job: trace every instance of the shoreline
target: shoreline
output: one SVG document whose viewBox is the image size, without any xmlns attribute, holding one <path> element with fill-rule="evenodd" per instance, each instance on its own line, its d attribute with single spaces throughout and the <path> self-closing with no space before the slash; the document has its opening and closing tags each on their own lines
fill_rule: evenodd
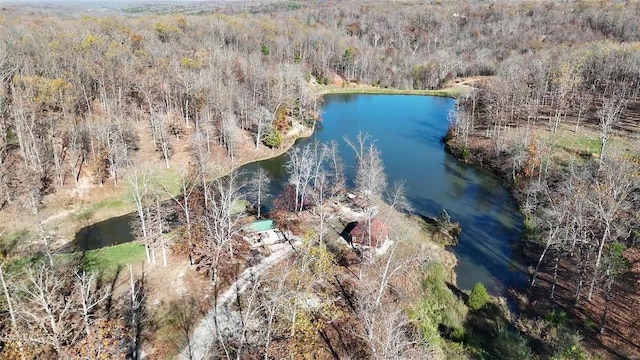
<svg viewBox="0 0 640 360">
<path fill-rule="evenodd" d="M 353 84 L 349 83 L 344 86 L 330 85 L 315 85 L 316 89 L 319 89 L 319 96 L 338 94 L 369 95 L 416 95 L 454 98 L 471 90 L 473 87 L 467 85 L 457 84 L 434 90 L 415 90 L 388 88 L 382 88 L 369 85 L 359 84 Z"/>
<path fill-rule="evenodd" d="M 227 166 L 221 167 L 219 171 L 210 179 L 211 181 L 228 175 L 233 171 L 250 164 L 275 158 L 284 154 L 295 145 L 298 140 L 312 136 L 315 130 L 315 121 L 313 127 L 291 137 L 287 138 L 283 141 L 283 145 L 272 154 L 247 160 Z M 107 208 L 108 216 L 98 216 L 95 220 L 88 224 L 84 224 L 74 232 L 77 233 L 83 229 L 90 227 L 113 218 L 125 216 L 136 211 L 132 204 L 127 204 L 117 211 L 108 211 L 114 208 Z M 92 204 L 90 202 L 87 206 L 76 209 L 72 211 L 64 210 L 56 213 L 42 222 L 47 222 L 55 220 L 64 221 L 70 217 L 85 211 L 91 211 Z M 73 242 L 75 239 L 67 238 L 64 243 L 55 244 L 59 249 Z M 173 194 L 161 199 L 162 202 L 171 201 L 172 197 L 179 194 Z"/>
<path fill-rule="evenodd" d="M 520 269 L 527 277 L 527 282 L 530 281 L 531 275 L 529 270 L 530 266 L 535 265 L 535 261 L 532 263 L 529 258 L 527 247 L 526 228 L 525 222 L 527 217 L 522 210 L 522 202 L 514 182 L 510 181 L 509 174 L 501 172 L 498 166 L 498 163 L 494 157 L 488 156 L 485 149 L 481 147 L 472 148 L 468 148 L 466 156 L 460 143 L 454 139 L 456 138 L 444 136 L 443 141 L 445 148 L 445 152 L 453 156 L 456 160 L 464 163 L 490 172 L 499 178 L 502 185 L 507 188 L 517 207 L 522 218 L 523 224 L 520 235 L 513 250 L 518 252 L 517 256 L 522 262 L 518 264 Z M 511 300 L 516 306 L 515 310 L 519 313 L 525 312 L 527 309 L 521 303 L 516 295 L 513 291 L 521 292 L 526 291 L 527 287 L 522 288 L 510 285 L 506 287 L 507 291 L 506 294 L 507 300 Z"/>
<path fill-rule="evenodd" d="M 83 204 L 76 208 L 70 209 L 63 206 L 58 206 L 51 208 L 52 212 L 41 222 L 48 224 L 52 229 L 56 229 L 66 222 L 67 230 L 58 233 L 59 239 L 54 245 L 58 249 L 63 247 L 74 241 L 75 235 L 81 230 L 113 218 L 123 216 L 134 212 L 135 208 L 125 200 L 122 188 L 117 188 L 121 193 L 115 196 L 102 196 L 89 202 L 79 198 L 78 203 Z M 367 95 L 409 95 L 430 96 L 454 98 L 472 88 L 470 86 L 457 84 L 436 90 L 411 90 L 388 88 L 380 88 L 369 85 L 349 83 L 341 87 L 330 85 L 310 85 L 320 103 L 326 95 L 342 94 Z M 273 152 L 265 154 L 236 163 L 227 164 L 221 167 L 212 179 L 227 175 L 240 167 L 281 156 L 293 147 L 298 140 L 311 137 L 315 133 L 316 123 L 323 120 L 318 115 L 310 128 L 306 127 L 285 140 L 280 148 Z M 92 213 L 90 222 L 78 219 L 85 213 Z M 95 207 L 102 202 L 106 201 L 107 205 Z M 162 201 L 170 200 L 172 196 L 168 195 Z M 118 203 L 122 205 L 112 205 L 108 202 Z M 73 229 L 73 233 L 69 232 L 69 228 Z M 12 231 L 20 231 L 19 228 Z"/>
<path fill-rule="evenodd" d="M 317 91 L 317 99 L 323 99 L 325 95 L 346 94 L 363 95 L 367 94 L 378 95 L 409 95 L 432 96 L 453 98 L 457 95 L 462 94 L 467 86 L 463 85 L 458 85 L 436 90 L 408 90 L 388 88 L 378 88 L 366 85 L 359 85 L 359 87 L 341 87 L 320 85 L 316 85 L 311 88 Z M 273 153 L 225 166 L 212 178 L 212 180 L 229 174 L 233 171 L 250 164 L 275 158 L 284 154 L 292 148 L 298 140 L 311 137 L 315 132 L 316 125 L 318 121 L 322 121 L 318 115 L 311 128 L 307 128 L 303 131 L 285 139 L 281 147 Z M 89 224 L 85 224 L 80 228 L 76 232 L 84 228 L 89 227 L 112 218 L 126 215 L 135 211 L 135 208 L 127 204 L 118 211 L 110 211 L 107 216 L 98 217 Z M 70 211 L 66 210 L 53 214 L 44 221 L 59 220 L 64 220 L 71 216 L 91 209 L 92 204 L 86 204 L 89 205 Z M 72 239 L 66 239 L 67 241 L 60 246 L 66 245 L 74 240 Z M 161 201 L 171 200 L 170 196 Z"/>
</svg>

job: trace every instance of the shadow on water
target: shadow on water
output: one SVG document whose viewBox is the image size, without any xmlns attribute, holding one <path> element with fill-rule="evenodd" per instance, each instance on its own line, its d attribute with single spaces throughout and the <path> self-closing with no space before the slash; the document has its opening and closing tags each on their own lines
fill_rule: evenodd
<svg viewBox="0 0 640 360">
<path fill-rule="evenodd" d="M 76 233 L 74 240 L 71 244 L 71 251 L 83 251 L 96 249 L 108 246 L 116 245 L 133 241 L 134 237 L 132 233 L 131 221 L 137 218 L 135 213 L 112 218 L 83 228 Z"/>
</svg>

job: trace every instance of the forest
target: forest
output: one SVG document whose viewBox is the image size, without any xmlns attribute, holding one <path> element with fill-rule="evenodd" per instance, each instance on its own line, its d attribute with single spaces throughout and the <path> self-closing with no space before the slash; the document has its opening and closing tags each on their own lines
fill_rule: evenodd
<svg viewBox="0 0 640 360">
<path fill-rule="evenodd" d="M 0 312 L 0 359 L 229 358 L 246 359 L 351 358 L 613 359 L 640 357 L 638 330 L 639 220 L 640 22 L 638 2 L 558 1 L 493 2 L 419 1 L 273 2 L 167 13 L 138 8 L 116 13 L 22 11 L 19 5 L 3 6 L 0 15 Z M 354 189 L 346 189 L 344 166 L 333 143 L 290 149 L 286 166 L 290 185 L 280 194 L 265 194 L 268 177 L 262 172 L 248 180 L 233 170 L 240 165 L 283 153 L 318 125 L 323 93 L 357 91 L 431 93 L 456 97 L 444 146 L 460 160 L 493 169 L 510 186 L 524 216 L 521 251 L 528 261 L 529 287 L 509 290 L 519 309 L 513 314 L 479 285 L 469 292 L 458 289 L 452 276 L 455 260 L 440 239 L 450 223 L 445 213 L 427 226 L 412 215 L 401 184 L 387 184 L 375 140 L 364 135 L 348 140 L 358 164 Z M 368 215 L 375 206 L 384 224 L 365 215 L 361 230 L 370 248 L 386 236 L 394 245 L 382 255 L 337 243 L 328 224 L 344 203 L 346 191 L 355 193 L 355 206 Z M 133 212 L 134 242 L 89 252 L 69 250 L 75 233 L 87 225 Z M 254 248 L 244 238 L 248 219 L 262 218 L 260 203 L 275 196 L 270 214 L 288 238 L 288 247 Z M 459 91 L 460 82 L 472 84 Z"/>
</svg>

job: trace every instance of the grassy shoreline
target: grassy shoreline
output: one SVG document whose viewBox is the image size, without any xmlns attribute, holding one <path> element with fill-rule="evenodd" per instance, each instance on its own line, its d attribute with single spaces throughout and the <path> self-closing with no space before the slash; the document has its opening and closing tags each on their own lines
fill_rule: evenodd
<svg viewBox="0 0 640 360">
<path fill-rule="evenodd" d="M 316 85 L 317 88 L 321 96 L 325 95 L 340 94 L 360 94 L 367 95 L 365 94 L 396 95 L 414 95 L 431 96 L 455 98 L 469 91 L 471 88 L 464 85 L 457 85 L 435 90 L 410 90 L 406 89 L 384 88 L 366 85 L 350 86 L 320 85 Z"/>
</svg>

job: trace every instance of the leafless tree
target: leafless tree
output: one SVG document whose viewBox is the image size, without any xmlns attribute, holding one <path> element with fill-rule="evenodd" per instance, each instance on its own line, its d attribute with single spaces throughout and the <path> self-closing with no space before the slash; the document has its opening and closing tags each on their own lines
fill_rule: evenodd
<svg viewBox="0 0 640 360">
<path fill-rule="evenodd" d="M 288 152 L 289 159 L 286 166 L 289 174 L 289 182 L 295 187 L 296 200 L 295 209 L 302 212 L 305 202 L 305 196 L 309 186 L 313 179 L 315 170 L 320 166 L 319 153 L 321 146 L 317 143 L 315 144 L 308 144 L 302 147 L 296 147 Z"/>
<path fill-rule="evenodd" d="M 255 131 L 255 144 L 257 150 L 260 143 L 269 132 L 272 126 L 273 119 L 272 114 L 267 108 L 262 106 L 257 108 L 254 114 L 251 115 L 255 118 L 254 133 Z"/>
<path fill-rule="evenodd" d="M 26 281 L 18 284 L 18 291 L 24 299 L 19 303 L 22 305 L 18 311 L 20 320 L 29 328 L 38 330 L 31 333 L 29 337 L 30 341 L 43 343 L 52 346 L 56 354 L 62 355 L 64 345 L 70 338 L 75 330 L 75 324 L 67 322 L 74 310 L 73 302 L 67 300 L 64 294 L 67 287 L 67 278 L 58 274 L 51 268 L 47 266 L 28 267 L 25 272 Z"/>
<path fill-rule="evenodd" d="M 97 282 L 97 275 L 94 273 L 81 272 L 77 270 L 75 272 L 75 283 L 80 313 L 82 317 L 86 334 L 89 338 L 93 336 L 92 324 L 93 325 L 97 308 L 102 302 L 112 295 L 108 289 L 99 289 Z"/>
<path fill-rule="evenodd" d="M 270 196 L 269 191 L 269 185 L 271 181 L 270 177 L 267 173 L 263 168 L 259 168 L 257 171 L 248 183 L 248 193 L 249 197 L 253 199 L 256 203 L 257 217 L 260 218 L 261 216 L 261 209 L 264 199 Z"/>
<path fill-rule="evenodd" d="M 328 168 L 330 172 L 330 177 L 332 182 L 332 186 L 330 190 L 331 196 L 335 196 L 346 189 L 346 180 L 344 172 L 344 164 L 339 154 L 338 145 L 336 141 L 330 141 L 327 145 Z"/>
<path fill-rule="evenodd" d="M 378 150 L 375 145 L 375 141 L 371 141 L 369 135 L 361 132 L 357 135 L 355 144 L 345 137 L 345 140 L 356 154 L 356 177 L 355 182 L 357 191 L 364 196 L 366 203 L 367 223 L 368 229 L 367 233 L 369 246 L 372 242 L 371 225 L 374 211 L 371 207 L 373 203 L 373 199 L 381 196 L 386 189 L 387 183 L 383 164 Z"/>
<path fill-rule="evenodd" d="M 473 113 L 470 113 L 463 109 L 459 103 L 463 101 L 467 101 L 466 97 L 465 99 L 459 99 L 453 109 L 448 116 L 450 125 L 455 129 L 455 135 L 462 139 L 465 149 L 468 148 L 468 141 L 469 135 L 472 129 L 473 123 Z M 472 112 L 476 108 L 472 107 Z"/>
<path fill-rule="evenodd" d="M 618 121 L 625 106 L 625 102 L 624 97 L 611 96 L 613 97 L 607 97 L 602 100 L 602 106 L 598 113 L 599 114 L 601 138 L 600 151 L 600 156 L 601 164 L 605 157 L 604 152 L 608 139 L 613 127 Z"/>
<path fill-rule="evenodd" d="M 190 265 L 193 265 L 193 253 L 192 224 L 193 220 L 191 215 L 192 211 L 190 204 L 190 198 L 196 187 L 197 181 L 197 174 L 195 174 L 188 168 L 186 167 L 182 169 L 180 176 L 180 194 L 172 194 L 171 190 L 165 187 L 164 188 L 165 193 L 170 196 L 182 211 L 184 218 L 186 230 L 187 241 L 189 249 L 189 257 Z"/>
<path fill-rule="evenodd" d="M 355 143 L 345 137 L 345 140 L 351 149 L 355 152 L 357 164 L 355 184 L 358 191 L 363 194 L 369 203 L 375 197 L 382 195 L 387 185 L 385 172 L 379 152 L 375 144 L 375 140 L 371 140 L 369 135 L 361 132 L 357 135 Z"/>
<path fill-rule="evenodd" d="M 206 271 L 212 283 L 217 284 L 218 278 L 219 264 L 223 256 L 234 259 L 234 242 L 239 241 L 238 234 L 240 230 L 239 221 L 242 216 L 242 211 L 239 207 L 243 198 L 242 190 L 243 186 L 240 182 L 238 173 L 234 171 L 228 176 L 214 180 L 204 191 L 210 193 L 210 206 L 206 209 L 203 220 L 206 232 L 204 239 L 195 246 L 198 267 Z"/>
<path fill-rule="evenodd" d="M 364 330 L 361 336 L 368 345 L 370 354 L 374 358 L 383 359 L 405 353 L 416 344 L 417 339 L 407 332 L 409 320 L 404 312 L 394 308 L 392 297 L 389 290 L 393 283 L 404 277 L 411 277 L 410 270 L 419 264 L 424 264 L 429 261 L 429 257 L 420 251 L 409 254 L 403 253 L 399 248 L 400 242 L 405 241 L 416 235 L 405 229 L 396 229 L 392 235 L 394 243 L 387 252 L 368 266 L 367 276 L 360 280 L 357 313 Z"/>
<path fill-rule="evenodd" d="M 10 340 L 16 341 L 20 358 L 23 360 L 25 359 L 24 349 L 22 335 L 23 337 L 22 330 L 18 327 L 17 314 L 13 304 L 13 299 L 11 294 L 9 290 L 8 282 L 6 281 L 5 274 L 3 267 L 4 264 L 0 264 L 0 282 L 2 283 L 3 291 L 8 312 L 10 317 L 11 327 L 12 332 Z"/>
<path fill-rule="evenodd" d="M 142 239 L 145 249 L 148 264 L 152 261 L 149 244 L 147 220 L 147 215 L 145 210 L 148 204 L 151 190 L 152 175 L 148 169 L 144 168 L 133 168 L 128 176 L 129 188 L 129 194 L 135 205 L 136 206 Z"/>
<path fill-rule="evenodd" d="M 597 245 L 597 251 L 591 283 L 587 299 L 591 300 L 592 295 L 600 269 L 603 252 L 608 245 L 620 236 L 629 232 L 624 223 L 628 225 L 627 218 L 632 210 L 633 197 L 638 186 L 637 176 L 638 172 L 637 166 L 632 161 L 621 156 L 613 156 L 607 161 L 601 162 L 601 168 L 594 176 L 594 180 L 588 201 L 594 209 L 596 216 L 594 223 L 598 226 L 597 230 L 600 235 Z"/>
</svg>

